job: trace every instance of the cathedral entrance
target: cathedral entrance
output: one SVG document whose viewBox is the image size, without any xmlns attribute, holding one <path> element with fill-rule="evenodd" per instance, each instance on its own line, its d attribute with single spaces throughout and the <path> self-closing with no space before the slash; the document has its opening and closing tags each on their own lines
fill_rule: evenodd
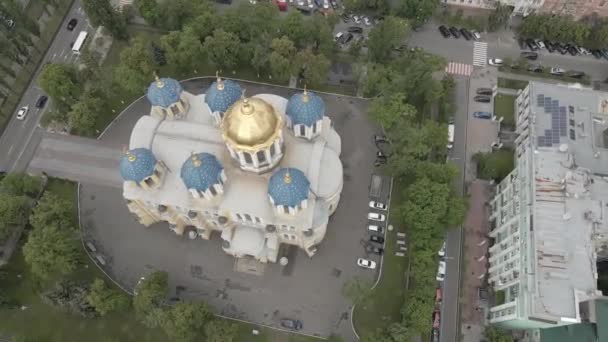
<svg viewBox="0 0 608 342">
<path fill-rule="evenodd" d="M 239 258 L 235 258 L 234 267 L 234 271 L 249 274 L 259 276 L 263 276 L 265 268 L 265 264 L 258 261 L 253 257 L 249 256 Z"/>
</svg>

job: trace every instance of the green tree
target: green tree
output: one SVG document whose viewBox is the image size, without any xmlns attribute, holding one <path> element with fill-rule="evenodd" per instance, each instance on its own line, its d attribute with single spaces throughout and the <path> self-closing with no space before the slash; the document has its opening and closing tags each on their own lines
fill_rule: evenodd
<svg viewBox="0 0 608 342">
<path fill-rule="evenodd" d="M 26 195 L 32 197 L 38 194 L 41 189 L 42 182 L 40 178 L 35 176 L 31 176 L 27 174 L 23 173 L 8 173 L 0 182 L 0 192 L 15 196 Z"/>
<path fill-rule="evenodd" d="M 0 72 L 2 72 L 2 74 L 7 75 L 14 79 L 15 77 L 16 79 L 16 74 L 12 68 L 12 67 L 4 65 L 5 64 L 0 64 Z"/>
<path fill-rule="evenodd" d="M 194 35 L 198 37 L 202 45 L 206 37 L 210 36 L 215 28 L 218 24 L 219 19 L 216 13 L 212 11 L 208 11 L 202 13 L 191 21 L 188 25 L 184 27 L 184 31 Z"/>
<path fill-rule="evenodd" d="M 154 73 L 155 67 L 150 51 L 147 47 L 149 46 L 148 41 L 143 37 L 139 36 L 132 39 L 128 47 L 124 48 L 120 55 L 120 64 L 115 68 L 114 77 L 115 81 L 123 88 L 128 91 L 135 93 L 139 93 L 143 91 L 152 78 Z"/>
<path fill-rule="evenodd" d="M 52 224 L 45 227 L 35 228 L 30 232 L 27 241 L 23 247 L 23 252 L 25 260 L 30 266 L 33 273 L 39 277 L 45 279 L 52 275 L 61 274 L 65 275 L 70 273 L 75 270 L 78 263 L 80 254 L 77 242 L 77 238 L 72 230 Z"/>
<path fill-rule="evenodd" d="M 108 313 L 126 311 L 130 305 L 130 298 L 125 294 L 117 290 L 108 287 L 102 279 L 96 278 L 92 283 L 87 298 L 88 301 L 102 317 Z"/>
<path fill-rule="evenodd" d="M 292 61 L 295 55 L 296 50 L 294 44 L 286 35 L 282 37 L 273 39 L 270 47 L 272 51 L 268 59 L 271 73 L 276 80 L 285 81 L 290 77 L 292 70 Z"/>
<path fill-rule="evenodd" d="M 360 303 L 366 301 L 370 297 L 372 290 L 372 284 L 368 281 L 362 279 L 358 277 L 355 277 L 343 284 L 342 292 L 343 296 L 347 298 L 354 304 Z"/>
<path fill-rule="evenodd" d="M 46 191 L 36 205 L 30 218 L 30 223 L 34 229 L 43 229 L 44 227 L 54 225 L 66 230 L 75 230 L 74 208 L 71 202 L 61 198 L 53 193 L 48 191 Z"/>
<path fill-rule="evenodd" d="M 76 69 L 72 66 L 65 64 L 46 64 L 43 69 L 39 81 L 39 85 L 43 90 L 47 94 L 52 98 L 54 105 L 59 108 L 66 109 L 73 103 L 76 102 L 81 93 L 82 86 L 79 81 Z"/>
<path fill-rule="evenodd" d="M 72 105 L 71 109 L 67 114 L 68 124 L 72 131 L 82 135 L 92 135 L 95 131 L 95 124 L 96 120 L 99 115 L 99 110 L 103 108 L 104 102 L 99 98 L 92 96 L 82 96 L 84 97 Z"/>
<path fill-rule="evenodd" d="M 380 124 L 387 133 L 389 137 L 395 136 L 403 133 L 398 131 L 405 125 L 407 125 L 416 118 L 416 109 L 406 102 L 406 95 L 402 93 L 398 93 L 389 95 L 376 97 L 372 100 L 369 111 L 371 117 L 379 124 Z"/>
<path fill-rule="evenodd" d="M 157 0 L 136 0 L 135 4 L 140 14 L 148 24 L 153 26 L 158 25 L 160 21 L 162 16 L 159 5 Z"/>
<path fill-rule="evenodd" d="M 24 196 L 15 196 L 0 192 L 0 241 L 2 241 L 12 234 L 11 225 L 19 225 L 25 223 L 29 206 L 28 199 Z"/>
<path fill-rule="evenodd" d="M 236 324 L 232 323 L 226 319 L 214 319 L 206 323 L 204 330 L 205 330 L 206 342 L 236 342 L 238 335 L 238 327 Z"/>
<path fill-rule="evenodd" d="M 506 333 L 505 331 L 498 328 L 494 326 L 488 326 L 484 331 L 484 336 L 488 341 L 489 342 L 512 342 L 513 338 Z"/>
<path fill-rule="evenodd" d="M 120 39 L 125 39 L 128 37 L 126 29 L 127 28 L 126 17 L 111 5 L 110 0 L 83 0 L 83 7 L 90 21 L 93 26 L 103 26 L 109 30 L 113 37 Z"/>
<path fill-rule="evenodd" d="M 207 306 L 201 302 L 180 302 L 173 306 L 170 310 L 166 312 L 166 318 L 162 325 L 163 329 L 166 333 L 171 341 L 182 341 L 187 342 L 200 340 L 199 332 L 207 322 L 211 319 L 212 315 Z"/>
<path fill-rule="evenodd" d="M 161 37 L 161 46 L 166 52 L 167 62 L 181 70 L 193 70 L 197 63 L 203 53 L 203 47 L 199 38 L 190 28 L 184 31 L 173 31 L 168 34 Z"/>
<path fill-rule="evenodd" d="M 215 29 L 212 36 L 208 36 L 205 40 L 204 47 L 207 52 L 208 58 L 211 63 L 222 69 L 234 68 L 237 64 L 240 45 L 239 38 L 233 33 L 227 32 L 221 29 Z"/>
<path fill-rule="evenodd" d="M 478 153 L 473 156 L 473 160 L 477 163 L 477 173 L 479 178 L 486 179 L 492 179 L 499 182 L 507 176 L 514 168 L 514 162 L 513 151 L 509 150 L 501 150 L 490 153 Z"/>
<path fill-rule="evenodd" d="M 505 26 L 508 21 L 512 11 L 512 8 L 506 5 L 500 3 L 497 3 L 495 8 L 488 18 L 488 27 L 489 31 L 495 31 Z"/>
<path fill-rule="evenodd" d="M 397 10 L 397 14 L 411 20 L 414 27 L 420 26 L 424 23 L 431 17 L 435 10 L 439 2 L 432 0 L 402 0 Z"/>
<path fill-rule="evenodd" d="M 389 59 L 394 48 L 404 43 L 408 35 L 409 29 L 408 24 L 402 19 L 390 16 L 372 29 L 369 34 L 368 49 L 370 60 L 376 62 L 385 62 Z"/>
<path fill-rule="evenodd" d="M 137 319 L 143 322 L 149 327 L 156 327 L 158 323 L 163 321 L 160 319 L 149 319 L 153 316 L 157 317 L 162 316 L 162 309 L 160 307 L 166 297 L 168 290 L 168 276 L 167 272 L 157 271 L 149 275 L 139 283 L 135 290 L 135 295 L 133 299 L 133 305 Z"/>
<path fill-rule="evenodd" d="M 329 60 L 322 54 L 314 54 L 310 48 L 308 49 L 302 50 L 297 53 L 295 59 L 295 66 L 297 69 L 299 75 L 306 84 L 311 85 L 319 85 L 324 83 L 327 79 L 327 75 L 331 65 Z"/>
<path fill-rule="evenodd" d="M 309 33 L 310 31 L 307 26 L 308 23 L 304 21 L 303 15 L 298 11 L 289 11 L 287 15 L 283 20 L 281 24 L 281 33 L 288 38 L 299 48 L 304 48 L 308 44 L 309 40 Z"/>
</svg>

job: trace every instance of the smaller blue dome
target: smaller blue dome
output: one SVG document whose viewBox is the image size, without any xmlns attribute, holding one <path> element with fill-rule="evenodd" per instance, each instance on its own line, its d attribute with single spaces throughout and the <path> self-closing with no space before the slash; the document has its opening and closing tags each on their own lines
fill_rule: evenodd
<svg viewBox="0 0 608 342">
<path fill-rule="evenodd" d="M 157 161 L 151 150 L 144 148 L 136 148 L 126 152 L 121 159 L 120 164 L 120 172 L 123 179 L 127 181 L 133 181 L 138 183 L 142 181 L 153 174 Z"/>
<path fill-rule="evenodd" d="M 199 154 L 194 154 L 183 163 L 181 170 L 181 177 L 187 189 L 193 189 L 205 192 L 210 186 L 221 183 L 221 176 L 223 169 L 223 167 L 214 155 L 207 153 L 197 153 Z"/>
<path fill-rule="evenodd" d="M 294 168 L 283 168 L 276 171 L 271 177 L 268 184 L 268 193 L 274 202 L 275 207 L 281 205 L 291 207 L 295 207 L 308 197 L 310 185 L 309 181 L 303 172 Z"/>
<path fill-rule="evenodd" d="M 151 83 L 148 89 L 147 93 L 147 97 L 150 102 L 153 106 L 158 106 L 162 107 L 167 108 L 171 105 L 179 101 L 183 89 L 179 82 L 173 79 L 169 78 L 161 78 Z"/>
<path fill-rule="evenodd" d="M 218 79 L 217 81 L 213 82 L 206 92 L 205 101 L 213 112 L 224 112 L 242 96 L 242 90 L 238 83 L 231 80 L 222 80 Z"/>
<path fill-rule="evenodd" d="M 312 92 L 305 92 L 303 93 L 299 93 L 292 96 L 288 102 L 286 110 L 286 114 L 290 119 L 293 125 L 303 124 L 307 126 L 311 126 L 318 121 L 322 119 L 325 113 L 325 105 L 323 100 L 319 96 Z"/>
</svg>

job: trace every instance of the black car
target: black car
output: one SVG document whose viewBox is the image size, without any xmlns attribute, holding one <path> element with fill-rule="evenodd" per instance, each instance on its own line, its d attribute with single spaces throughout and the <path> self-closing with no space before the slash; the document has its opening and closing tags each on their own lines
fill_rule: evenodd
<svg viewBox="0 0 608 342">
<path fill-rule="evenodd" d="M 356 33 L 361 34 L 363 32 L 363 28 L 361 27 L 356 26 L 352 26 L 347 28 L 347 31 L 351 33 Z"/>
<path fill-rule="evenodd" d="M 281 321 L 280 323 L 282 327 L 293 330 L 301 330 L 303 326 L 302 322 L 300 320 L 288 319 L 281 319 Z"/>
<path fill-rule="evenodd" d="M 36 108 L 43 108 L 47 102 L 48 101 L 48 97 L 44 95 L 43 95 L 39 97 L 35 104 Z"/>
<path fill-rule="evenodd" d="M 386 136 L 382 135 L 374 135 L 374 141 L 377 143 L 389 143 L 388 138 Z"/>
<path fill-rule="evenodd" d="M 331 7 L 335 10 L 338 9 L 338 5 L 336 1 L 337 0 L 330 0 Z"/>
<path fill-rule="evenodd" d="M 374 166 L 377 167 L 382 166 L 380 165 L 384 165 L 388 162 L 387 161 L 386 159 L 376 159 L 374 162 Z"/>
<path fill-rule="evenodd" d="M 349 15 L 345 13 L 344 12 L 341 16 L 342 19 L 344 23 L 348 23 L 350 20 L 351 19 Z"/>
<path fill-rule="evenodd" d="M 556 50 L 553 43 L 549 41 L 544 41 L 544 43 L 548 52 L 552 53 Z"/>
<path fill-rule="evenodd" d="M 376 235 L 371 235 L 369 239 L 371 240 L 369 241 L 375 242 L 381 244 L 384 242 L 384 238 L 382 236 Z"/>
<path fill-rule="evenodd" d="M 474 38 L 472 33 L 465 28 L 461 28 L 460 31 L 463 37 L 467 40 L 472 40 Z"/>
<path fill-rule="evenodd" d="M 608 59 L 608 49 L 600 49 L 599 51 L 603 58 Z"/>
<path fill-rule="evenodd" d="M 461 34 L 458 28 L 457 28 L 453 26 L 449 28 L 449 30 L 452 36 L 457 39 L 460 38 Z"/>
<path fill-rule="evenodd" d="M 367 245 L 365 249 L 366 249 L 366 252 L 375 254 L 380 255 L 382 255 L 384 251 L 383 248 L 374 246 L 372 245 Z"/>
<path fill-rule="evenodd" d="M 484 95 L 491 96 L 493 93 L 492 89 L 488 88 L 479 88 L 476 90 L 476 94 L 479 95 Z"/>
<path fill-rule="evenodd" d="M 354 37 L 352 33 L 348 33 L 342 37 L 344 37 L 343 45 L 344 44 L 346 44 L 350 42 L 353 38 Z"/>
<path fill-rule="evenodd" d="M 439 26 L 439 28 L 438 28 L 440 32 L 444 38 L 449 38 L 451 36 L 450 32 L 447 27 L 443 26 Z"/>
<path fill-rule="evenodd" d="M 602 57 L 602 55 L 600 51 L 595 49 L 593 50 L 591 50 L 592 55 L 597 59 L 601 59 Z"/>
<path fill-rule="evenodd" d="M 487 103 L 491 102 L 491 98 L 492 97 L 483 95 L 479 95 L 474 97 L 474 101 L 478 102 Z"/>
<path fill-rule="evenodd" d="M 571 45 L 566 45 L 566 50 L 573 56 L 574 56 L 578 55 L 579 51 L 578 50 L 575 46 Z"/>
<path fill-rule="evenodd" d="M 568 52 L 564 45 L 560 43 L 555 43 L 554 46 L 557 51 L 561 54 L 563 55 L 567 53 L 569 53 Z"/>
<path fill-rule="evenodd" d="M 527 38 L 526 43 L 530 50 L 535 51 L 539 49 L 539 47 L 537 43 L 532 39 L 528 39 Z"/>
<path fill-rule="evenodd" d="M 75 17 L 68 22 L 67 29 L 69 31 L 73 31 L 76 26 L 78 22 L 78 21 Z"/>
<path fill-rule="evenodd" d="M 531 60 L 537 60 L 538 58 L 538 53 L 534 52 L 521 52 L 521 57 Z"/>
</svg>

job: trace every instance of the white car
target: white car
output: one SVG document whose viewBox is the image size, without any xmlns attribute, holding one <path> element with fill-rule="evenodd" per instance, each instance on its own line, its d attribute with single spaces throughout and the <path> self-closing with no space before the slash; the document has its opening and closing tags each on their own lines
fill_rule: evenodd
<svg viewBox="0 0 608 342">
<path fill-rule="evenodd" d="M 250 3 L 255 5 L 257 2 L 256 0 L 249 0 Z"/>
<path fill-rule="evenodd" d="M 308 0 L 308 7 L 312 9 L 314 8 L 313 0 Z"/>
<path fill-rule="evenodd" d="M 374 262 L 374 261 L 362 258 L 358 258 L 357 263 L 357 265 L 363 268 L 371 269 L 375 269 L 376 267 L 376 262 Z"/>
<path fill-rule="evenodd" d="M 473 31 L 471 32 L 473 36 L 473 38 L 476 42 L 477 41 L 481 40 L 481 36 L 477 31 Z"/>
<path fill-rule="evenodd" d="M 502 66 L 504 62 L 503 61 L 502 59 L 494 58 L 488 60 L 488 64 L 494 66 Z"/>
<path fill-rule="evenodd" d="M 374 209 L 385 210 L 387 209 L 387 206 L 383 203 L 374 201 L 370 201 L 369 203 L 369 207 Z"/>
<path fill-rule="evenodd" d="M 381 226 L 375 225 L 368 225 L 368 229 L 370 232 L 377 233 L 381 233 L 383 232 L 383 228 Z"/>
<path fill-rule="evenodd" d="M 540 49 L 545 49 L 546 47 L 543 41 L 539 39 L 538 39 L 535 41 L 539 48 Z"/>
<path fill-rule="evenodd" d="M 303 7 L 305 6 L 305 1 L 303 0 L 298 0 L 297 3 L 298 6 Z"/>
<path fill-rule="evenodd" d="M 20 108 L 17 113 L 16 118 L 19 120 L 24 120 L 27 114 L 28 114 L 29 108 L 28 106 L 23 106 L 25 107 Z"/>
<path fill-rule="evenodd" d="M 367 26 L 370 26 L 371 24 L 371 20 L 367 17 L 363 17 L 364 24 Z"/>
<path fill-rule="evenodd" d="M 567 71 L 565 70 L 557 67 L 553 67 L 550 69 L 550 73 L 554 75 L 562 75 Z"/>
<path fill-rule="evenodd" d="M 446 269 L 446 265 L 445 261 L 440 261 L 436 278 L 436 280 L 441 282 L 444 281 Z"/>
<path fill-rule="evenodd" d="M 329 0 L 324 0 L 323 3 L 323 8 L 325 9 L 329 9 L 330 7 Z"/>
<path fill-rule="evenodd" d="M 444 241 L 442 246 L 440 250 L 438 252 L 438 256 L 443 258 L 445 256 L 446 248 L 446 242 Z"/>
<path fill-rule="evenodd" d="M 384 222 L 386 218 L 385 215 L 377 213 L 373 213 L 372 212 L 368 213 L 368 219 L 371 220 L 375 221 Z"/>
<path fill-rule="evenodd" d="M 337 33 L 336 33 L 334 37 L 334 41 L 336 41 L 336 42 L 342 37 L 344 33 L 343 32 L 339 32 Z"/>
<path fill-rule="evenodd" d="M 361 23 L 361 18 L 359 16 L 355 15 L 352 17 L 355 23 L 357 24 Z"/>
</svg>

